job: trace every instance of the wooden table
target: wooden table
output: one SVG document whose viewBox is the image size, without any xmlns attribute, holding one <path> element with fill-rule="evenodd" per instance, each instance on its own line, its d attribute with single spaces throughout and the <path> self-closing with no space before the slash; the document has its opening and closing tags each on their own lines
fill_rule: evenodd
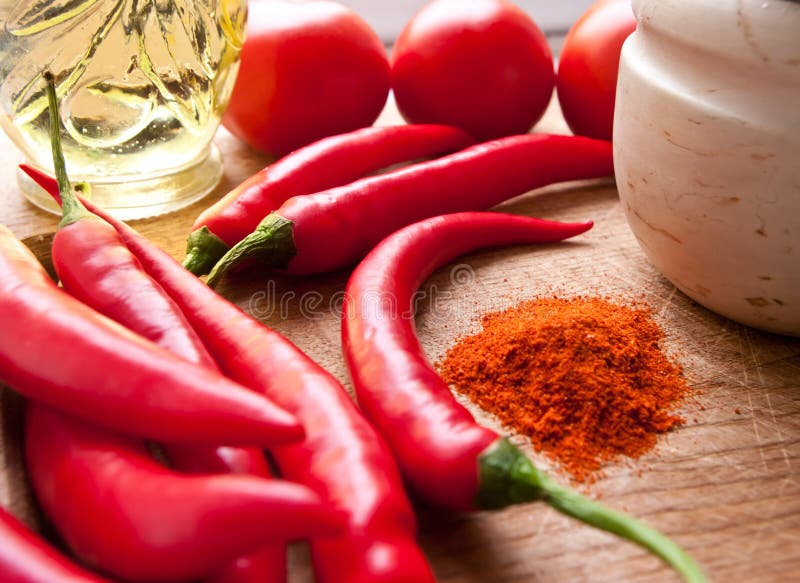
<svg viewBox="0 0 800 583">
<path fill-rule="evenodd" d="M 761 333 L 716 316 L 685 297 L 649 265 L 627 227 L 613 183 L 567 184 L 530 193 L 505 205 L 508 211 L 566 220 L 593 218 L 597 227 L 574 243 L 537 249 L 511 249 L 475 254 L 458 260 L 466 279 L 452 277 L 454 265 L 441 269 L 426 283 L 417 322 L 421 339 L 432 360 L 440 357 L 459 335 L 477 330 L 479 315 L 542 294 L 604 294 L 624 300 L 646 299 L 667 333 L 666 348 L 683 367 L 695 394 L 681 409 L 688 423 L 660 440 L 656 450 L 636 462 L 619 462 L 608 467 L 604 478 L 584 490 L 613 507 L 630 512 L 670 535 L 697 558 L 713 581 L 786 581 L 800 577 L 800 340 Z M 420 508 L 421 542 L 440 580 L 445 583 L 491 581 L 677 581 L 669 570 L 634 546 L 576 523 L 539 504 L 526 504 L 498 512 L 451 516 Z M 235 279 L 220 291 L 271 326 L 279 329 L 346 383 L 347 377 L 339 349 L 338 322 L 329 306 L 346 283 L 346 271 L 320 277 L 299 279 L 252 277 Z M 221 129 L 216 139 L 226 158 L 223 184 L 207 199 L 173 215 L 132 223 L 178 258 L 193 219 L 205 206 L 267 162 Z M 0 502 L 35 526 L 20 456 L 19 402 L 6 392 L 2 414 L 3 442 L 0 451 Z M 18 155 L 4 136 L 0 141 L 0 220 L 22 238 L 52 232 L 58 220 L 24 202 L 17 189 L 13 171 Z M 291 551 L 291 581 L 312 581 L 305 550 L 297 544 Z M 514 438 L 539 465 L 549 469 L 564 483 L 570 480 L 518 436 Z M 567 133 L 555 105 L 537 129 Z M 395 123 L 400 119 L 390 102 L 379 123 Z M 490 416 L 474 411 L 481 421 L 500 429 Z"/>
</svg>

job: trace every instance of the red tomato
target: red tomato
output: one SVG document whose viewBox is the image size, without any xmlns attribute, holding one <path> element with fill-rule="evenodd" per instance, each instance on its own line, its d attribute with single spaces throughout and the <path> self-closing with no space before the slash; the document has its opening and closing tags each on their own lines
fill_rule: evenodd
<svg viewBox="0 0 800 583">
<path fill-rule="evenodd" d="M 550 100 L 554 85 L 554 70 L 551 51 L 543 34 L 533 20 L 520 8 L 505 0 L 435 0 L 422 8 L 405 27 L 399 36 L 392 52 L 392 85 L 398 108 L 409 123 L 441 123 L 459 126 L 481 140 L 527 132 L 542 116 Z"/>
<path fill-rule="evenodd" d="M 617 79 L 621 49 L 624 42 L 636 27 L 636 21 L 629 0 L 600 0 L 587 11 L 571 28 L 565 40 L 559 59 L 557 82 L 557 94 L 564 117 L 573 133 L 600 139 L 611 140 Z"/>
<path fill-rule="evenodd" d="M 329 0 L 292 1 L 288 0 L 250 1 L 246 39 L 242 48 L 240 69 L 223 122 L 228 130 L 258 150 L 279 156 L 321 138 L 371 125 L 383 109 L 390 87 L 390 72 L 386 52 L 380 39 L 364 20 L 348 8 Z"/>
</svg>

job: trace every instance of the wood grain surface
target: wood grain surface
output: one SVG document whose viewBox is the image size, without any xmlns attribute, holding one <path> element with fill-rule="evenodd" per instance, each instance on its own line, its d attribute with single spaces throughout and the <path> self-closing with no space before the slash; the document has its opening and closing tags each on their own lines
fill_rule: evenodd
<svg viewBox="0 0 800 583">
<path fill-rule="evenodd" d="M 681 409 L 688 423 L 661 439 L 652 454 L 607 466 L 604 477 L 584 491 L 659 528 L 693 553 L 713 581 L 787 581 L 800 578 L 800 340 L 752 330 L 713 314 L 689 300 L 649 265 L 627 226 L 612 181 L 563 184 L 529 193 L 502 206 L 505 211 L 560 220 L 594 219 L 596 227 L 573 242 L 497 250 L 469 255 L 443 268 L 427 281 L 417 318 L 418 333 L 430 358 L 436 360 L 462 334 L 477 331 L 481 314 L 541 295 L 601 294 L 623 301 L 646 300 L 666 333 L 665 348 L 683 368 L 694 393 Z M 441 582 L 678 581 L 674 574 L 633 545 L 576 523 L 539 504 L 527 504 L 496 512 L 449 515 L 419 506 L 420 540 Z M 317 277 L 296 279 L 251 272 L 229 278 L 219 291 L 269 326 L 281 331 L 349 386 L 340 350 L 337 305 L 349 273 L 344 271 Z M 179 258 L 192 220 L 207 205 L 268 161 L 220 130 L 216 138 L 226 161 L 224 181 L 209 198 L 173 215 L 131 223 L 140 231 Z M 0 461 L 0 503 L 38 529 L 40 525 L 27 485 L 20 450 L 20 399 L 7 389 L 2 395 Z M 18 155 L 4 136 L 0 141 L 0 220 L 44 255 L 57 218 L 26 204 L 15 186 L 14 167 Z M 313 581 L 304 545 L 294 545 L 290 552 L 291 582 Z M 519 436 L 512 436 L 539 466 L 551 469 L 560 482 L 570 480 Z M 567 133 L 557 109 L 553 105 L 537 130 Z M 400 119 L 390 102 L 379 123 L 396 123 Z M 493 418 L 469 406 L 481 421 L 502 431 Z"/>
</svg>

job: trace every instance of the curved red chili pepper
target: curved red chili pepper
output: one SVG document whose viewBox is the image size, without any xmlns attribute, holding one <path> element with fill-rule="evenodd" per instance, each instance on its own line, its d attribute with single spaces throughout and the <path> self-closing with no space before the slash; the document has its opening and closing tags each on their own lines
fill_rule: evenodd
<svg viewBox="0 0 800 583">
<path fill-rule="evenodd" d="M 409 484 L 431 504 L 456 510 L 471 510 L 481 499 L 477 459 L 498 437 L 496 433 L 477 424 L 469 412 L 454 400 L 448 388 L 424 357 L 414 332 L 412 299 L 417 288 L 436 267 L 467 251 L 493 245 L 555 242 L 581 233 L 591 228 L 591 223 L 563 224 L 524 217 L 491 213 L 462 213 L 429 219 L 402 230 L 386 239 L 356 268 L 347 285 L 343 317 L 343 347 L 360 407 L 388 441 Z"/>
<path fill-rule="evenodd" d="M 177 474 L 153 461 L 143 443 L 97 428 L 35 402 L 29 402 L 26 416 L 26 460 L 31 482 L 39 502 L 73 552 L 97 569 L 128 581 L 178 581 L 193 580 L 216 573 L 233 559 L 269 543 L 339 533 L 345 524 L 343 512 L 333 508 L 307 487 L 287 482 L 234 474 L 197 476 Z"/>
<path fill-rule="evenodd" d="M 217 264 L 208 276 L 207 284 L 214 285 L 229 268 L 246 257 L 258 258 L 270 266 L 298 274 L 316 273 L 348 266 L 358 261 L 383 238 L 403 226 L 428 217 L 452 212 L 485 210 L 503 201 L 533 189 L 557 182 L 610 176 L 614 173 L 611 142 L 573 136 L 530 134 L 505 138 L 476 145 L 451 155 L 313 194 L 292 198 L 264 219 L 257 229 L 230 250 Z"/>
<path fill-rule="evenodd" d="M 624 515 L 609 510 L 572 491 L 559 486 L 532 465 L 518 449 L 492 431 L 477 424 L 469 412 L 461 406 L 427 360 L 415 334 L 412 303 L 415 290 L 434 269 L 464 253 L 488 246 L 559 241 L 587 230 L 592 223 L 565 224 L 496 213 L 461 213 L 428 219 L 405 228 L 386 238 L 357 266 L 347 285 L 342 322 L 342 344 L 360 407 L 390 444 L 403 474 L 415 492 L 436 506 L 457 510 L 499 507 L 525 501 L 542 500 L 560 511 L 638 543 L 666 561 L 691 581 L 704 581 L 703 575 L 692 559 L 666 537 Z"/>
<path fill-rule="evenodd" d="M 457 150 L 472 144 L 476 141 L 462 130 L 453 127 L 440 125 L 401 125 L 385 127 L 370 127 L 322 139 L 287 155 L 252 176 L 202 213 L 194 223 L 188 242 L 184 266 L 197 275 L 205 275 L 230 248 L 254 230 L 265 216 L 278 208 L 292 196 L 308 194 L 350 182 L 378 170 L 403 162 Z"/>
<path fill-rule="evenodd" d="M 20 521 L 0 506 L 0 571 L 3 583 L 103 583 L 108 581 L 77 566 L 61 555 L 47 543 L 32 532 Z"/>
<path fill-rule="evenodd" d="M 83 305 L 55 285 L 33 255 L 7 228 L 0 226 L 0 321 L 10 324 L 0 327 L 0 380 L 27 397 L 45 402 L 102 425 L 158 441 L 239 445 L 266 445 L 302 439 L 304 430 L 293 417 L 264 398 L 217 374 L 186 362 Z"/>
<path fill-rule="evenodd" d="M 270 449 L 284 477 L 310 487 L 348 515 L 348 532 L 340 537 L 310 540 L 311 553 L 317 580 L 324 582 L 433 582 L 431 570 L 415 540 L 416 520 L 392 456 L 384 442 L 358 410 L 342 385 L 284 337 L 243 313 L 240 309 L 222 298 L 183 268 L 168 255 L 124 224 L 85 201 L 88 208 L 105 219 L 117 229 L 128 248 L 137 256 L 144 268 L 175 300 L 225 372 L 252 389 L 264 392 L 295 414 L 307 429 L 305 442 Z M 40 176 L 44 184 L 52 186 L 52 179 Z"/>
</svg>

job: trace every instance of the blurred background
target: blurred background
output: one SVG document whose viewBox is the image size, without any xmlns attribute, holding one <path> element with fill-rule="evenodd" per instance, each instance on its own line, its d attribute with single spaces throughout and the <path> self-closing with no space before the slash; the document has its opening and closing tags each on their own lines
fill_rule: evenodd
<svg viewBox="0 0 800 583">
<path fill-rule="evenodd" d="M 377 2 L 373 0 L 340 0 L 342 4 L 349 6 L 370 23 L 388 46 L 392 43 L 406 22 L 425 4 L 428 0 L 394 0 Z M 556 38 L 563 37 L 571 25 L 595 0 L 515 0 L 515 3 L 529 13 L 546 35 Z"/>
</svg>

